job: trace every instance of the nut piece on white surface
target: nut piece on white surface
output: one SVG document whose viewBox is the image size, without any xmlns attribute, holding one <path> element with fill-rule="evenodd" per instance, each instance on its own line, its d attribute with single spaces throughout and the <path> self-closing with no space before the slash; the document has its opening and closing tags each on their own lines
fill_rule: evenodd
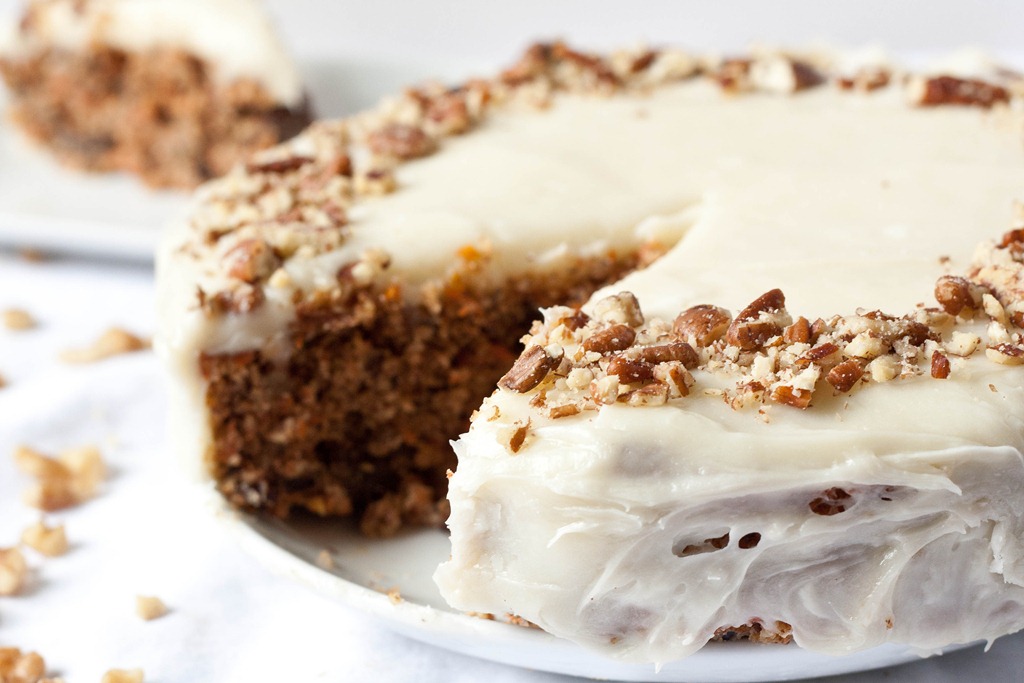
<svg viewBox="0 0 1024 683">
<path fill-rule="evenodd" d="M 59 524 L 52 527 L 46 526 L 45 522 L 41 520 L 23 531 L 21 539 L 22 544 L 47 557 L 54 557 L 62 555 L 68 551 L 68 543 L 63 524 Z"/>
<path fill-rule="evenodd" d="M 21 590 L 28 572 L 27 564 L 21 551 L 16 548 L 0 549 L 0 596 L 11 596 L 16 594 Z"/>
<path fill-rule="evenodd" d="M 15 463 L 19 470 L 35 478 L 37 482 L 35 486 L 27 491 L 25 497 L 26 504 L 47 511 L 52 511 L 74 506 L 94 495 L 106 472 L 106 468 L 101 455 L 97 448 L 90 446 L 68 449 L 56 459 L 26 446 L 20 446 L 14 453 Z"/>
<path fill-rule="evenodd" d="M 143 683 L 144 679 L 144 674 L 142 669 L 137 668 L 135 669 L 111 669 L 106 672 L 101 679 L 101 683 Z"/>
<path fill-rule="evenodd" d="M 162 617 L 168 613 L 168 609 L 165 604 L 160 598 L 153 596 L 141 596 L 136 596 L 136 613 L 142 620 L 149 621 Z"/>
<path fill-rule="evenodd" d="M 27 652 L 23 653 L 20 649 L 12 647 L 0 647 L 0 680 L 13 683 L 56 683 L 57 679 L 44 679 L 46 668 L 44 659 L 37 652 Z"/>
<path fill-rule="evenodd" d="M 146 349 L 150 347 L 150 342 L 123 329 L 114 327 L 104 332 L 92 345 L 84 348 L 66 350 L 59 355 L 62 361 L 69 363 L 91 363 L 117 355 Z"/>
<path fill-rule="evenodd" d="M 31 329 L 35 327 L 37 323 L 33 316 L 27 311 L 23 309 L 11 308 L 3 311 L 2 316 L 3 325 L 6 329 L 14 331 L 19 331 Z"/>
</svg>

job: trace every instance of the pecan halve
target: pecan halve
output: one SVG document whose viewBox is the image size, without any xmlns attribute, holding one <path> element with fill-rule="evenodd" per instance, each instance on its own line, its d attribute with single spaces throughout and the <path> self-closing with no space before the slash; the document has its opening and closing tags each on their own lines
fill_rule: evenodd
<svg viewBox="0 0 1024 683">
<path fill-rule="evenodd" d="M 525 350 L 512 367 L 499 381 L 499 386 L 506 389 L 520 393 L 526 392 L 534 388 L 543 381 L 549 372 L 558 366 L 561 358 L 551 356 L 544 347 L 534 345 Z"/>
</svg>

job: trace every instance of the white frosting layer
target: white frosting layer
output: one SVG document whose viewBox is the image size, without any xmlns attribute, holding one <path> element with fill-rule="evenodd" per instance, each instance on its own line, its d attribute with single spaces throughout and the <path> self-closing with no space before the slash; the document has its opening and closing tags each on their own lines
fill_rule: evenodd
<svg viewBox="0 0 1024 683">
<path fill-rule="evenodd" d="M 77 50 L 95 42 L 130 51 L 141 51 L 158 46 L 178 47 L 203 59 L 214 67 L 216 77 L 224 83 L 243 78 L 253 79 L 263 85 L 271 96 L 286 106 L 296 106 L 302 102 L 303 88 L 296 66 L 280 42 L 259 0 L 67 0 L 44 0 L 34 3 L 34 24 L 30 35 L 14 34 L 8 38 L 11 42 L 0 47 L 10 54 L 29 54 L 41 48 L 50 47 Z"/>
</svg>

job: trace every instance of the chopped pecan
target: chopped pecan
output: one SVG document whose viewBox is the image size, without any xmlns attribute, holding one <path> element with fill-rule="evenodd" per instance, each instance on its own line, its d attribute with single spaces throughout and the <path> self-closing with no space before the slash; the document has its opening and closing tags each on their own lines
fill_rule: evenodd
<svg viewBox="0 0 1024 683">
<path fill-rule="evenodd" d="M 921 106 L 956 105 L 971 105 L 989 108 L 998 103 L 1008 103 L 1010 99 L 1008 90 L 998 85 L 975 79 L 964 79 L 951 76 L 938 76 L 922 80 L 917 86 L 917 90 L 914 94 L 915 103 Z"/>
<path fill-rule="evenodd" d="M 738 347 L 743 350 L 755 350 L 761 347 L 770 338 L 780 334 L 782 330 L 779 323 L 770 318 L 772 314 L 784 313 L 785 297 L 781 290 L 773 289 L 760 296 L 745 308 L 739 314 L 729 327 L 726 333 L 726 339 L 729 344 Z"/>
<path fill-rule="evenodd" d="M 251 162 L 246 166 L 246 170 L 250 173 L 284 174 L 298 169 L 305 165 L 314 162 L 313 157 L 303 156 L 293 156 L 291 157 L 263 162 Z"/>
<path fill-rule="evenodd" d="M 463 133 L 470 128 L 472 121 L 466 101 L 465 92 L 448 92 L 431 99 L 426 111 L 426 118 L 436 125 L 440 132 L 447 135 Z"/>
<path fill-rule="evenodd" d="M 957 316 L 963 313 L 970 315 L 981 305 L 980 297 L 983 289 L 965 278 L 956 276 L 945 275 L 938 279 L 935 286 L 934 296 L 945 312 Z"/>
<path fill-rule="evenodd" d="M 509 448 L 513 453 L 517 453 L 522 447 L 525 441 L 530 425 L 530 421 L 528 418 L 525 424 L 520 423 L 516 423 L 515 428 L 510 437 Z"/>
<path fill-rule="evenodd" d="M 771 398 L 774 402 L 802 409 L 806 409 L 810 404 L 812 392 L 808 390 L 796 388 L 788 385 L 779 385 L 771 392 Z"/>
<path fill-rule="evenodd" d="M 547 416 L 552 419 L 557 419 L 574 415 L 580 413 L 581 409 L 578 405 L 570 403 L 571 404 L 565 404 L 553 406 L 549 406 L 547 409 Z"/>
<path fill-rule="evenodd" d="M 629 69 L 630 73 L 635 74 L 648 69 L 658 56 L 657 52 L 652 50 L 648 50 L 643 53 L 632 60 Z"/>
<path fill-rule="evenodd" d="M 698 354 L 689 343 L 680 341 L 645 347 L 637 353 L 637 359 L 654 364 L 672 361 L 679 361 L 688 369 L 694 369 L 699 363 L 700 359 Z"/>
<path fill-rule="evenodd" d="M 673 324 L 673 330 L 676 335 L 686 338 L 691 337 L 698 346 L 705 347 L 720 339 L 727 331 L 731 322 L 731 315 L 724 309 L 709 305 L 697 305 L 686 310 L 677 317 Z"/>
<path fill-rule="evenodd" d="M 693 381 L 693 377 L 680 362 L 669 362 L 657 365 L 654 372 L 656 378 L 669 386 L 670 390 L 670 394 L 684 397 L 689 395 L 689 388 Z"/>
<path fill-rule="evenodd" d="M 630 406 L 640 407 L 645 406 L 662 405 L 666 403 L 669 395 L 669 389 L 668 385 L 657 381 L 645 385 L 632 392 L 628 395 L 627 402 Z"/>
<path fill-rule="evenodd" d="M 940 379 L 945 379 L 949 377 L 951 369 L 950 362 L 947 356 L 938 351 L 934 351 L 931 360 L 930 373 L 933 378 Z"/>
<path fill-rule="evenodd" d="M 629 325 L 617 324 L 595 332 L 581 343 L 585 351 L 603 353 L 623 350 L 633 345 L 637 334 Z"/>
<path fill-rule="evenodd" d="M 851 390 L 856 383 L 861 379 L 865 371 L 864 364 L 857 359 L 849 359 L 840 363 L 831 369 L 826 376 L 826 381 L 835 389 L 840 392 L 845 393 Z"/>
<path fill-rule="evenodd" d="M 838 361 L 841 355 L 839 347 L 832 343 L 827 342 L 812 348 L 795 361 L 794 365 L 799 368 L 804 368 L 813 363 L 825 367 L 829 366 Z"/>
<path fill-rule="evenodd" d="M 395 157 L 399 159 L 412 159 L 428 155 L 436 149 L 436 142 L 420 128 L 413 125 L 393 123 L 370 133 L 367 139 L 367 144 L 374 153 L 384 156 Z"/>
<path fill-rule="evenodd" d="M 525 350 L 513 366 L 499 382 L 499 386 L 509 390 L 521 393 L 529 391 L 542 382 L 550 371 L 557 367 L 560 361 L 560 357 L 552 357 L 544 347 L 534 345 Z"/>
<path fill-rule="evenodd" d="M 811 325 L 807 319 L 802 316 L 796 319 L 792 324 L 785 328 L 783 335 L 784 340 L 789 343 L 811 343 Z"/>
<path fill-rule="evenodd" d="M 1024 228 L 1017 228 L 1004 233 L 999 243 L 999 247 L 1004 249 L 1016 245 L 1024 244 Z"/>
<path fill-rule="evenodd" d="M 577 310 L 570 315 L 559 320 L 559 324 L 563 325 L 568 329 L 572 331 L 578 330 L 586 326 L 590 319 L 589 315 L 579 310 Z"/>
<path fill-rule="evenodd" d="M 736 319 L 738 321 L 747 321 L 754 320 L 760 317 L 762 313 L 767 313 L 781 311 L 785 306 L 785 297 L 783 293 L 780 289 L 776 288 L 765 293 L 758 297 L 739 313 Z"/>
<path fill-rule="evenodd" d="M 990 346 L 986 350 L 986 356 L 994 362 L 1005 365 L 1020 365 L 1024 364 L 1024 348 L 1010 343 L 1002 343 Z"/>
<path fill-rule="evenodd" d="M 624 324 L 633 327 L 637 327 L 643 324 L 644 318 L 637 299 L 633 293 L 624 291 L 614 295 L 603 298 L 594 304 L 594 317 L 605 322 Z"/>
<path fill-rule="evenodd" d="M 632 383 L 645 382 L 654 378 L 654 367 L 649 363 L 642 360 L 632 360 L 621 356 L 617 356 L 612 358 L 607 367 L 608 374 L 617 376 L 622 383 Z"/>
<path fill-rule="evenodd" d="M 863 92 L 870 92 L 888 85 L 892 76 L 889 70 L 877 67 L 861 69 L 851 76 L 838 77 L 837 84 L 841 90 L 855 90 Z"/>
<path fill-rule="evenodd" d="M 269 276 L 280 265 L 281 261 L 270 245 L 264 240 L 256 238 L 242 239 L 223 256 L 223 264 L 229 276 L 250 284 Z"/>
<path fill-rule="evenodd" d="M 815 514 L 825 516 L 830 516 L 844 512 L 852 505 L 852 496 L 842 488 L 834 487 L 823 492 L 821 496 L 815 498 L 809 504 L 810 510 Z"/>
</svg>

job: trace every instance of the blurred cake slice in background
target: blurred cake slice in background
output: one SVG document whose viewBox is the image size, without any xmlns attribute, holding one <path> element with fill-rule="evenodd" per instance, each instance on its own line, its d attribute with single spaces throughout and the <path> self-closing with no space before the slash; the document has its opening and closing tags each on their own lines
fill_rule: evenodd
<svg viewBox="0 0 1024 683">
<path fill-rule="evenodd" d="M 295 64 L 278 39 L 259 0 L 36 0 L 29 2 L 16 27 L 0 37 L 0 72 L 11 94 L 10 119 L 33 139 L 52 150 L 64 164 L 93 171 L 127 171 L 138 174 L 147 184 L 160 187 L 191 187 L 227 171 L 239 158 L 293 136 L 307 124 L 311 113 Z"/>
</svg>

